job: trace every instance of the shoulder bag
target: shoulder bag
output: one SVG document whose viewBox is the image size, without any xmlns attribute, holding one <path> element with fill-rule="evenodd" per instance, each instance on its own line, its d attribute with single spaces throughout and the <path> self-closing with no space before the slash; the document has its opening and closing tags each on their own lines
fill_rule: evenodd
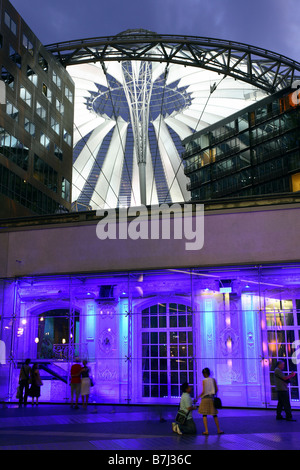
<svg viewBox="0 0 300 470">
<path fill-rule="evenodd" d="M 221 399 L 217 396 L 217 392 L 216 392 L 213 399 L 215 409 L 221 409 L 222 407 L 222 403 Z M 214 379 L 215 388 L 215 392 L 216 390 L 216 381 Z"/>
<path fill-rule="evenodd" d="M 176 423 L 183 425 L 186 423 L 188 415 L 189 415 L 190 411 L 186 412 L 182 410 L 179 409 L 178 411 L 175 419 Z"/>
</svg>

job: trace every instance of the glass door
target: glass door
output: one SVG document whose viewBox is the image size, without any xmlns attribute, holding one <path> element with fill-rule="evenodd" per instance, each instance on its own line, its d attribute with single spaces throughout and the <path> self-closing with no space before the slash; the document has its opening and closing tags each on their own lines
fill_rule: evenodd
<svg viewBox="0 0 300 470">
<path fill-rule="evenodd" d="M 144 401 L 154 402 L 166 400 L 178 402 L 181 394 L 181 385 L 185 382 L 194 383 L 193 339 L 192 326 L 192 308 L 186 304 L 169 302 L 171 303 L 157 303 L 142 310 L 142 368 L 141 372 L 142 386 L 142 399 L 149 399 Z"/>
</svg>

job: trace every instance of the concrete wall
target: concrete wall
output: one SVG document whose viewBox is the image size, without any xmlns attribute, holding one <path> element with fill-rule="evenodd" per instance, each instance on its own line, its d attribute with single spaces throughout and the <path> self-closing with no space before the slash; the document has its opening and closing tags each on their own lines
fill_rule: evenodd
<svg viewBox="0 0 300 470">
<path fill-rule="evenodd" d="M 27 275 L 90 272 L 168 268 L 216 266 L 234 264 L 290 262 L 300 261 L 300 204 L 254 208 L 205 211 L 205 232 L 204 247 L 198 251 L 186 251 L 185 246 L 186 240 L 110 240 L 100 241 L 96 235 L 96 222 L 63 223 L 54 225 L 23 226 L 16 228 L 3 228 L 0 234 L 0 277 L 11 277 Z"/>
</svg>

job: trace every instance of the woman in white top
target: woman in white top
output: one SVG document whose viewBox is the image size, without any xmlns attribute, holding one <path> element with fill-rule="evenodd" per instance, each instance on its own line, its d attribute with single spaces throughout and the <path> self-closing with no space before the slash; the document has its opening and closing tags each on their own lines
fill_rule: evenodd
<svg viewBox="0 0 300 470">
<path fill-rule="evenodd" d="M 217 383 L 214 379 L 210 377 L 210 372 L 209 368 L 205 368 L 202 372 L 204 377 L 203 384 L 203 388 L 202 392 L 200 396 L 201 397 L 201 401 L 198 412 L 203 415 L 203 421 L 205 429 L 205 432 L 203 432 L 203 435 L 208 435 L 207 415 L 212 415 L 216 424 L 217 428 L 218 434 L 223 434 L 223 431 L 220 430 L 219 423 L 217 415 L 218 411 L 214 408 L 214 397 L 218 391 Z"/>
</svg>

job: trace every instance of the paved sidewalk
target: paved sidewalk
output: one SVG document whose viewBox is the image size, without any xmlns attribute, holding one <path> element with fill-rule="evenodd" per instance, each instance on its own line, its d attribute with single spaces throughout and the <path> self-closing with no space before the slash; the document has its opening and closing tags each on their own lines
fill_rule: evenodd
<svg viewBox="0 0 300 470">
<path fill-rule="evenodd" d="M 179 436 L 171 432 L 171 424 L 177 409 L 168 406 L 164 411 L 165 422 L 160 422 L 160 407 L 116 406 L 100 406 L 95 408 L 91 405 L 87 412 L 83 409 L 75 410 L 67 406 L 43 405 L 33 408 L 29 404 L 27 408 L 10 407 L 6 409 L 0 409 L 0 450 L 141 450 L 176 450 L 180 451 L 209 449 L 214 450 L 300 450 L 300 412 L 294 412 L 296 422 L 276 421 L 274 410 L 222 410 L 219 414 L 221 427 L 226 434 L 217 436 L 213 420 L 209 419 L 210 436 L 202 436 L 203 426 L 201 417 L 194 411 L 194 416 L 199 434 L 195 436 Z"/>
</svg>

